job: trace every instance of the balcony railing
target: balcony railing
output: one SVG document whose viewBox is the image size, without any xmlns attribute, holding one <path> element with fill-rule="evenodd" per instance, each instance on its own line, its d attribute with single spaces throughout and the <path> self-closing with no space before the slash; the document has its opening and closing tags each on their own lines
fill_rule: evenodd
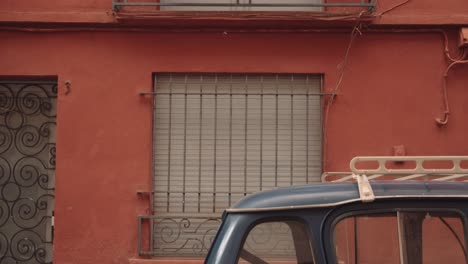
<svg viewBox="0 0 468 264">
<path fill-rule="evenodd" d="M 343 2 L 335 1 L 311 0 L 202 0 L 198 1 L 188 0 L 149 0 L 145 1 L 131 0 L 113 0 L 113 10 L 120 11 L 126 7 L 153 7 L 157 11 L 289 11 L 320 12 L 327 8 L 357 8 L 366 9 L 370 12 L 374 11 L 376 7 L 376 0 L 356 0 Z"/>
</svg>

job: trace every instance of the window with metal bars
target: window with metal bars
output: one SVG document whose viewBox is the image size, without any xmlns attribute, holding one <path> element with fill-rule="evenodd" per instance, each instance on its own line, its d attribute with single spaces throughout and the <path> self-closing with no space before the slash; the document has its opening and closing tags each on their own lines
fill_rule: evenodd
<svg viewBox="0 0 468 264">
<path fill-rule="evenodd" d="M 304 184 L 320 181 L 322 144 L 321 129 L 321 77 L 316 75 L 295 74 L 156 74 L 154 82 L 154 154 L 153 207 L 155 214 L 153 218 L 151 249 L 155 255 L 202 255 L 206 253 L 219 225 L 219 218 L 222 211 L 250 193 L 285 186 Z"/>
</svg>

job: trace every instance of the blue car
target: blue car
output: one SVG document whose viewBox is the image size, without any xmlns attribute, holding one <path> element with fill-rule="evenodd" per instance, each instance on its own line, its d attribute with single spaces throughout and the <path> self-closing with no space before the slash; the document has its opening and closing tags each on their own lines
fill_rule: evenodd
<svg viewBox="0 0 468 264">
<path fill-rule="evenodd" d="M 204 263 L 221 263 L 225 264 L 246 263 L 260 264 L 271 263 L 317 263 L 356 264 L 360 263 L 397 264 L 467 263 L 467 235 L 466 222 L 468 211 L 468 183 L 460 182 L 467 177 L 468 171 L 463 165 L 467 157 L 374 157 L 352 159 L 350 176 L 334 177 L 337 182 L 284 188 L 258 193 L 247 197 L 224 212 L 221 226 Z M 442 160 L 452 162 L 451 166 L 442 169 L 424 168 L 425 164 Z M 355 168 L 357 163 L 370 160 L 377 162 L 377 168 L 365 170 Z M 397 169 L 389 168 L 394 163 L 415 164 L 413 169 Z M 352 177 L 355 181 L 345 181 Z M 376 181 L 368 179 L 387 179 Z"/>
</svg>

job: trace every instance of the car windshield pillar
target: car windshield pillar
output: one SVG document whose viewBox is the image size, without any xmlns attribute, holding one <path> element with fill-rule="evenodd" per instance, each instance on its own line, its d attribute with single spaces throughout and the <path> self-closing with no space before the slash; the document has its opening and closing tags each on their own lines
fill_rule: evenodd
<svg viewBox="0 0 468 264">
<path fill-rule="evenodd" d="M 241 246 L 243 237 L 242 234 L 245 233 L 248 228 L 250 222 L 241 214 L 227 214 L 224 218 L 223 223 L 220 228 L 218 232 L 207 256 L 204 264 L 226 263 L 224 264 L 235 264 L 237 260 L 237 256 Z"/>
</svg>

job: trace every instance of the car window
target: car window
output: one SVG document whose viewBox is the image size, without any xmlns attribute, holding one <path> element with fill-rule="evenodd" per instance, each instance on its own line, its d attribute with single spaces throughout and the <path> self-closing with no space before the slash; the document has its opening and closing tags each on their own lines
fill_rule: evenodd
<svg viewBox="0 0 468 264">
<path fill-rule="evenodd" d="M 336 264 L 362 264 L 366 263 L 393 264 L 424 264 L 447 263 L 455 264 L 466 263 L 466 244 L 463 218 L 455 212 L 437 211 L 401 211 L 396 213 L 363 214 L 346 217 L 338 221 L 334 228 L 334 237 L 336 260 Z"/>
<path fill-rule="evenodd" d="M 276 263 L 287 264 L 285 263 L 313 264 L 312 249 L 306 225 L 298 221 L 274 221 L 272 222 L 263 222 L 256 225 L 251 229 L 246 238 L 241 251 L 239 254 L 239 259 L 238 263 L 250 263 L 255 264 Z"/>
</svg>

